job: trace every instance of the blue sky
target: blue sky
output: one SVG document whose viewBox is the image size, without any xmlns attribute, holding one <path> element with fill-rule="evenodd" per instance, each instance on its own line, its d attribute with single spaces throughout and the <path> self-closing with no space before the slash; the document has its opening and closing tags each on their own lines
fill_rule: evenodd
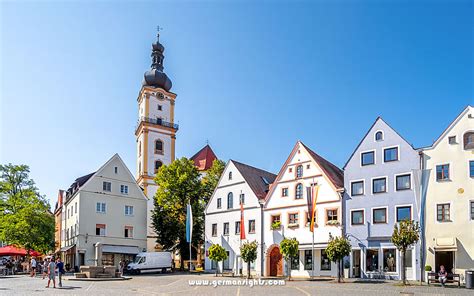
<svg viewBox="0 0 474 296">
<path fill-rule="evenodd" d="M 172 92 L 177 93 L 176 118 L 181 126 L 177 136 L 177 156 L 191 156 L 209 141 L 218 156 L 225 160 L 234 159 L 275 172 L 279 170 L 294 144 L 299 139 L 320 154 L 341 167 L 377 116 L 381 116 L 416 147 L 429 145 L 467 104 L 474 104 L 474 22 L 472 1 L 267 1 L 263 2 L 227 1 L 112 2 L 72 1 L 1 2 L 0 162 L 5 163 L 28 164 L 41 192 L 54 202 L 59 189 L 68 187 L 75 178 L 96 170 L 115 153 L 119 153 L 134 173 L 136 152 L 134 130 L 137 119 L 137 98 L 144 72 L 150 67 L 150 47 L 155 38 L 157 25 L 162 25 L 161 40 L 165 47 L 165 71 L 173 82 Z"/>
</svg>

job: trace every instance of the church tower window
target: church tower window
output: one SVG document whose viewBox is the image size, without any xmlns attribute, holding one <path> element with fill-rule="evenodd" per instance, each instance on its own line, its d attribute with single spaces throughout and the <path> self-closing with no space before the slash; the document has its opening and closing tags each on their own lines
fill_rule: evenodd
<svg viewBox="0 0 474 296">
<path fill-rule="evenodd" d="M 163 141 L 158 139 L 158 140 L 155 141 L 155 154 L 163 154 L 164 151 L 163 146 Z"/>
<path fill-rule="evenodd" d="M 163 164 L 160 160 L 156 160 L 158 161 L 155 161 L 155 173 L 157 173 L 159 169 Z"/>
</svg>

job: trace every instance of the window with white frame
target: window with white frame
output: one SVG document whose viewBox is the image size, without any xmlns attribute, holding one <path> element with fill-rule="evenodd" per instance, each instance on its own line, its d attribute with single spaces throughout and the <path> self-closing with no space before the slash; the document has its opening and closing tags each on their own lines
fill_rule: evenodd
<svg viewBox="0 0 474 296">
<path fill-rule="evenodd" d="M 388 272 L 396 272 L 396 249 L 383 249 L 383 268 Z"/>
<path fill-rule="evenodd" d="M 229 223 L 227 222 L 223 224 L 223 234 L 227 236 L 229 235 Z"/>
<path fill-rule="evenodd" d="M 361 165 L 363 166 L 375 164 L 375 152 L 373 151 L 368 151 L 370 152 L 365 152 L 361 153 Z"/>
<path fill-rule="evenodd" d="M 133 206 L 126 205 L 125 208 L 125 215 L 128 216 L 132 216 L 133 214 Z"/>
<path fill-rule="evenodd" d="M 98 202 L 96 204 L 96 212 L 99 213 L 106 213 L 106 203 Z"/>
<path fill-rule="evenodd" d="M 103 184 L 103 191 L 111 192 L 111 182 L 104 181 Z"/>
<path fill-rule="evenodd" d="M 442 164 L 436 166 L 436 180 L 439 181 L 445 181 L 450 180 L 449 169 L 449 164 Z"/>
<path fill-rule="evenodd" d="M 404 220 L 411 220 L 412 213 L 411 212 L 411 206 L 398 206 L 400 207 L 396 207 L 396 221 L 399 222 L 403 221 Z"/>
<path fill-rule="evenodd" d="M 387 192 L 387 188 L 386 184 L 387 182 L 387 178 L 383 177 L 384 178 L 376 178 L 372 180 L 372 191 L 375 195 L 375 193 L 380 193 Z"/>
<path fill-rule="evenodd" d="M 372 223 L 374 224 L 378 224 L 387 223 L 387 209 L 385 208 L 376 208 L 378 209 L 373 209 L 373 214 L 372 212 L 373 219 Z"/>
<path fill-rule="evenodd" d="M 248 230 L 249 228 L 248 233 L 250 234 L 254 234 L 255 232 L 256 227 L 255 222 L 255 220 L 249 220 L 249 226 Z"/>
<path fill-rule="evenodd" d="M 364 181 L 353 181 L 355 182 L 351 182 L 351 196 L 363 195 L 364 193 Z"/>
<path fill-rule="evenodd" d="M 443 204 L 437 204 L 437 221 L 440 222 L 450 222 L 451 220 L 450 209 L 450 205 L 449 203 L 445 203 Z"/>
<path fill-rule="evenodd" d="M 128 186 L 126 185 L 121 185 L 120 190 L 121 194 L 128 195 Z"/>
<path fill-rule="evenodd" d="M 124 229 L 124 237 L 127 238 L 133 238 L 133 227 L 131 226 L 125 226 Z"/>
<path fill-rule="evenodd" d="M 375 141 L 382 141 L 383 139 L 383 132 L 381 131 L 377 131 L 375 135 Z"/>
<path fill-rule="evenodd" d="M 222 199 L 221 198 L 217 198 L 217 209 L 221 209 L 222 205 Z"/>
<path fill-rule="evenodd" d="M 232 209 L 233 207 L 233 193 L 231 192 L 229 192 L 227 198 L 227 209 Z"/>
<path fill-rule="evenodd" d="M 384 151 L 384 162 L 398 161 L 398 147 L 392 147 L 390 148 L 385 148 Z"/>
<path fill-rule="evenodd" d="M 355 210 L 351 211 L 351 225 L 363 225 L 364 223 L 364 210 Z"/>
<path fill-rule="evenodd" d="M 217 224 L 212 224 L 212 236 L 215 237 L 217 236 Z"/>
<path fill-rule="evenodd" d="M 396 190 L 398 191 L 403 190 L 407 190 L 411 189 L 411 175 L 409 174 L 403 174 L 405 175 L 400 175 L 396 176 Z"/>
<path fill-rule="evenodd" d="M 106 225 L 104 224 L 96 224 L 96 235 L 99 236 L 105 236 L 106 234 Z"/>
<path fill-rule="evenodd" d="M 302 199 L 303 197 L 303 185 L 300 183 L 299 182 L 296 186 L 296 190 L 295 199 Z"/>
<path fill-rule="evenodd" d="M 296 178 L 302 178 L 303 174 L 303 167 L 302 165 L 298 165 L 296 168 Z"/>
<path fill-rule="evenodd" d="M 283 197 L 287 197 L 288 195 L 288 188 L 282 188 L 282 192 L 281 196 Z"/>
</svg>

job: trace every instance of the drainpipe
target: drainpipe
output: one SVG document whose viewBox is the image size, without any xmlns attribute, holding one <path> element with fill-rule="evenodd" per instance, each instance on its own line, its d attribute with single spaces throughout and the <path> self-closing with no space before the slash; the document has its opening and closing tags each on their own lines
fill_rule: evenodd
<svg viewBox="0 0 474 296">
<path fill-rule="evenodd" d="M 260 212 L 260 223 L 261 227 L 260 232 L 260 242 L 261 240 L 260 247 L 260 269 L 261 269 L 260 273 L 260 277 L 263 277 L 264 273 L 264 214 L 263 209 L 264 205 L 264 201 L 265 200 L 261 199 L 259 201 L 261 211 Z"/>
</svg>

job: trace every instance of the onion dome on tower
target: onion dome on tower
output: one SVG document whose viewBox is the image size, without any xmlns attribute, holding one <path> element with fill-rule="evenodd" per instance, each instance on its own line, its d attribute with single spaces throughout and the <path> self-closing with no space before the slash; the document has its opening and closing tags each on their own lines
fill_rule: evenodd
<svg viewBox="0 0 474 296">
<path fill-rule="evenodd" d="M 152 43 L 152 55 L 151 53 L 152 60 L 151 69 L 145 72 L 144 76 L 143 85 L 148 86 L 158 87 L 168 91 L 172 88 L 172 82 L 168 77 L 163 71 L 163 63 L 164 57 L 163 53 L 164 51 L 164 47 L 159 41 L 159 31 L 158 31 L 156 43 Z"/>
</svg>

